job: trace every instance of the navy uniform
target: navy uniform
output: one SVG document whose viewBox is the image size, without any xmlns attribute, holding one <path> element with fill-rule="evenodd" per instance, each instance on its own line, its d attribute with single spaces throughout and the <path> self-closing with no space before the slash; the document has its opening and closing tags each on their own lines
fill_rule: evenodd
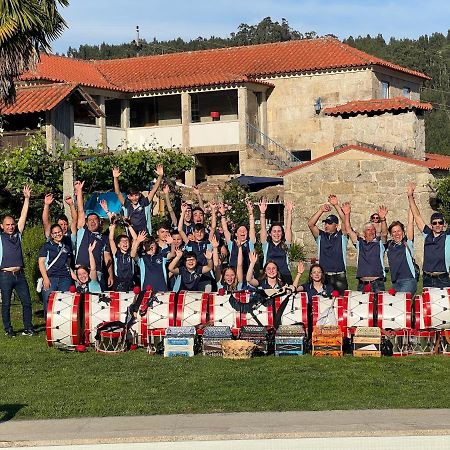
<svg viewBox="0 0 450 450">
<path fill-rule="evenodd" d="M 151 211 L 152 205 L 147 197 L 141 196 L 138 201 L 137 205 L 133 205 L 129 199 L 126 197 L 122 208 L 125 216 L 129 219 L 131 225 L 137 234 L 142 231 L 146 231 L 150 235 L 152 231 L 151 218 Z"/>
<path fill-rule="evenodd" d="M 134 269 L 135 265 L 134 261 L 131 257 L 130 250 L 124 253 L 118 248 L 113 258 L 114 262 L 114 273 L 115 277 L 114 281 L 113 290 L 121 292 L 127 292 L 132 289 L 134 284 L 133 280 L 134 276 Z"/>
<path fill-rule="evenodd" d="M 269 239 L 267 241 L 262 243 L 262 248 L 264 257 L 263 266 L 265 266 L 268 261 L 272 261 L 276 263 L 278 267 L 279 271 L 283 278 L 286 283 L 292 284 L 292 276 L 289 267 L 289 256 L 287 251 L 290 247 L 290 243 L 280 243 L 276 245 Z"/>
<path fill-rule="evenodd" d="M 166 263 L 167 259 L 161 251 L 153 255 L 143 254 L 139 259 L 139 264 L 141 276 L 141 290 L 151 285 L 153 292 L 163 292 L 168 291 L 167 278 Z"/>
<path fill-rule="evenodd" d="M 361 237 L 358 237 L 356 246 L 358 257 L 356 278 L 360 279 L 357 290 L 363 292 L 365 284 L 371 284 L 371 290 L 376 293 L 385 290 L 384 279 L 384 261 L 383 257 L 384 253 L 384 246 L 380 237 L 378 237 L 372 241 L 368 242 Z M 366 282 L 361 280 L 362 277 L 376 277 L 376 279 L 370 282 Z"/>
<path fill-rule="evenodd" d="M 417 287 L 417 281 L 415 275 L 415 270 L 413 262 L 413 241 L 404 239 L 398 243 L 392 240 L 390 240 L 385 244 L 391 278 L 392 286 L 397 292 L 409 292 L 413 295 L 415 294 Z"/>
<path fill-rule="evenodd" d="M 423 287 L 435 287 L 439 288 L 450 287 L 450 279 L 449 275 L 450 265 L 450 228 L 436 236 L 426 224 L 423 230 L 424 244 L 423 271 Z"/>
</svg>

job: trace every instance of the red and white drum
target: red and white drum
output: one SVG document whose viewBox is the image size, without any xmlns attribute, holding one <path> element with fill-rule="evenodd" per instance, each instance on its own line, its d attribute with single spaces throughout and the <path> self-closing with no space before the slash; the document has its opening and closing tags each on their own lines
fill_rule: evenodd
<svg viewBox="0 0 450 450">
<path fill-rule="evenodd" d="M 136 299 L 137 295 L 132 292 L 106 292 L 99 294 L 85 294 L 85 301 L 84 305 L 85 317 L 85 341 L 86 345 L 95 343 L 95 338 L 97 327 L 100 323 L 118 321 L 125 322 L 127 317 L 128 309 Z M 137 313 L 135 316 L 136 322 L 129 331 L 131 334 L 131 340 L 135 343 L 141 346 L 146 345 L 147 339 L 147 331 L 146 318 Z M 149 293 L 144 293 L 143 302 L 148 301 Z"/>
<path fill-rule="evenodd" d="M 422 296 L 416 296 L 416 329 L 429 328 L 436 328 L 445 329 L 450 328 L 450 288 L 446 288 L 442 289 L 438 288 L 423 288 Z"/>
<path fill-rule="evenodd" d="M 178 293 L 177 304 L 176 321 L 176 326 L 191 326 L 196 327 L 201 324 L 206 324 L 208 307 L 210 295 L 210 293 L 189 291 L 181 291 Z"/>
<path fill-rule="evenodd" d="M 82 343 L 82 327 L 80 310 L 81 306 L 81 297 L 79 293 L 61 292 L 54 292 L 49 296 L 46 323 L 46 335 L 48 345 L 58 347 L 73 348 L 77 345 Z"/>
<path fill-rule="evenodd" d="M 165 330 L 169 327 L 175 326 L 176 302 L 176 292 L 162 292 L 153 295 L 148 308 L 146 316 L 147 321 L 148 337 L 150 341 L 150 335 L 161 336 L 165 336 Z"/>
<path fill-rule="evenodd" d="M 435 353 L 435 348 L 437 333 L 435 330 L 410 330 L 410 348 L 411 354 L 416 355 L 431 355 Z"/>
<path fill-rule="evenodd" d="M 412 325 L 412 301 L 410 293 L 402 292 L 398 292 L 392 295 L 387 292 L 380 292 L 378 295 L 378 306 L 377 310 L 378 314 L 378 326 L 384 329 L 386 328 L 395 329 L 405 329 L 403 328 L 411 329 Z"/>
<path fill-rule="evenodd" d="M 282 313 L 281 318 L 280 325 L 293 325 L 303 323 L 306 330 L 308 327 L 308 320 L 307 307 L 308 301 L 306 292 L 299 292 L 294 295 L 290 296 L 287 304 Z M 276 297 L 275 303 L 277 313 L 283 301 L 287 297 L 283 296 L 281 297 Z"/>
<path fill-rule="evenodd" d="M 342 300 L 339 299 L 339 297 L 334 298 L 330 298 L 321 296 L 314 296 L 312 300 L 312 309 L 313 313 L 312 318 L 314 327 L 320 319 L 320 325 L 337 325 L 340 317 L 342 318 Z"/>
<path fill-rule="evenodd" d="M 383 339 L 388 339 L 392 344 L 393 357 L 401 357 L 410 355 L 410 330 L 404 329 L 398 329 L 396 330 L 382 330 Z"/>
<path fill-rule="evenodd" d="M 253 311 L 242 314 L 241 319 L 241 326 L 251 325 L 256 326 L 274 327 L 274 312 L 273 303 L 271 302 L 266 306 L 261 304 L 256 307 Z M 251 292 L 241 292 L 239 299 L 242 303 L 249 303 L 251 300 Z"/>
<path fill-rule="evenodd" d="M 443 355 L 450 356 L 450 330 L 441 330 L 440 333 L 440 344 Z"/>
<path fill-rule="evenodd" d="M 338 317 L 338 323 L 345 334 L 348 328 L 354 328 L 359 326 L 372 327 L 374 326 L 374 319 L 373 315 L 374 307 L 374 292 L 345 291 L 344 297 L 340 299 L 341 305 L 341 313 Z"/>
<path fill-rule="evenodd" d="M 229 326 L 235 334 L 241 326 L 246 324 L 241 320 L 244 315 L 240 313 L 239 309 L 235 309 L 230 302 L 230 294 L 220 295 L 217 293 L 211 293 L 209 303 L 209 323 L 214 326 Z M 237 301 L 241 301 L 241 297 L 245 303 L 246 293 L 242 292 L 238 292 L 233 295 Z"/>
</svg>

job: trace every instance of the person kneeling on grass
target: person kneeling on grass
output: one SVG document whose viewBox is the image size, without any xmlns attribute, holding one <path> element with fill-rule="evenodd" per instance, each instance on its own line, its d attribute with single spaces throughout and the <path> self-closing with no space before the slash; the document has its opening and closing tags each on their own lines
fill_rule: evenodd
<svg viewBox="0 0 450 450">
<path fill-rule="evenodd" d="M 90 265 L 90 267 L 83 266 L 81 265 L 76 267 L 72 274 L 72 278 L 74 279 L 75 283 L 76 292 L 81 293 L 101 293 L 102 291 L 99 283 L 97 279 L 97 273 L 95 260 L 93 252 L 96 245 L 96 240 L 89 245 L 88 250 Z"/>
<path fill-rule="evenodd" d="M 202 275 L 210 272 L 213 268 L 212 257 L 212 251 L 207 249 L 204 254 L 207 264 L 205 265 L 200 265 L 197 260 L 197 256 L 195 252 L 190 251 L 184 254 L 184 262 L 180 264 L 180 262 L 183 257 L 183 252 L 179 249 L 177 249 L 175 258 L 171 262 L 168 268 L 170 272 L 178 276 L 174 287 L 174 291 L 186 290 L 193 291 L 201 290 L 201 283 L 200 283 Z"/>
<path fill-rule="evenodd" d="M 246 276 L 247 284 L 252 287 L 258 287 L 264 289 L 280 289 L 288 284 L 284 282 L 284 278 L 280 272 L 277 263 L 271 260 L 267 261 L 263 268 L 263 274 L 259 280 L 254 277 L 254 270 L 258 257 L 256 252 L 254 251 L 249 253 L 250 264 Z"/>
</svg>

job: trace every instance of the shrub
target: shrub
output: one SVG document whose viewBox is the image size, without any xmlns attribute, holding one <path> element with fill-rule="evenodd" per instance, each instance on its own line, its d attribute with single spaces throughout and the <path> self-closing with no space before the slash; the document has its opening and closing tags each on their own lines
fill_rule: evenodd
<svg viewBox="0 0 450 450">
<path fill-rule="evenodd" d="M 290 261 L 295 262 L 297 262 L 301 260 L 305 260 L 305 253 L 304 248 L 301 244 L 297 242 L 293 242 L 290 247 L 289 250 L 289 257 Z"/>
</svg>

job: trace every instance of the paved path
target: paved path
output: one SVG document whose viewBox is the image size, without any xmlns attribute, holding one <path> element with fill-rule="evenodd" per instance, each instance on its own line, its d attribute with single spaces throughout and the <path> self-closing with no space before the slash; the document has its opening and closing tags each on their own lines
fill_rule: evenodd
<svg viewBox="0 0 450 450">
<path fill-rule="evenodd" d="M 285 442 L 302 438 L 308 440 L 334 437 L 333 442 L 338 438 L 371 437 L 390 437 L 394 440 L 404 436 L 421 436 L 420 441 L 437 439 L 446 443 L 443 448 L 450 449 L 450 410 L 444 409 L 432 410 L 372 410 L 350 411 L 295 412 L 239 413 L 192 415 L 171 415 L 93 418 L 29 421 L 14 420 L 0 423 L 0 446 L 7 447 L 63 445 L 91 445 L 84 448 L 93 448 L 92 444 L 157 443 L 161 444 L 160 448 L 176 448 L 172 446 L 162 446 L 162 442 L 181 442 L 191 441 L 229 441 L 249 440 L 248 444 L 256 440 L 280 439 Z M 139 447 L 130 444 L 129 449 Z M 201 445 L 196 448 L 212 448 Z M 245 448 L 257 448 L 245 444 Z M 215 449 L 224 448 L 218 444 Z M 332 447 L 338 449 L 337 442 Z M 428 447 L 421 444 L 423 449 Z M 276 446 L 279 450 L 284 447 Z M 418 443 L 418 439 L 411 441 Z M 263 446 L 259 448 L 271 448 Z"/>
</svg>

